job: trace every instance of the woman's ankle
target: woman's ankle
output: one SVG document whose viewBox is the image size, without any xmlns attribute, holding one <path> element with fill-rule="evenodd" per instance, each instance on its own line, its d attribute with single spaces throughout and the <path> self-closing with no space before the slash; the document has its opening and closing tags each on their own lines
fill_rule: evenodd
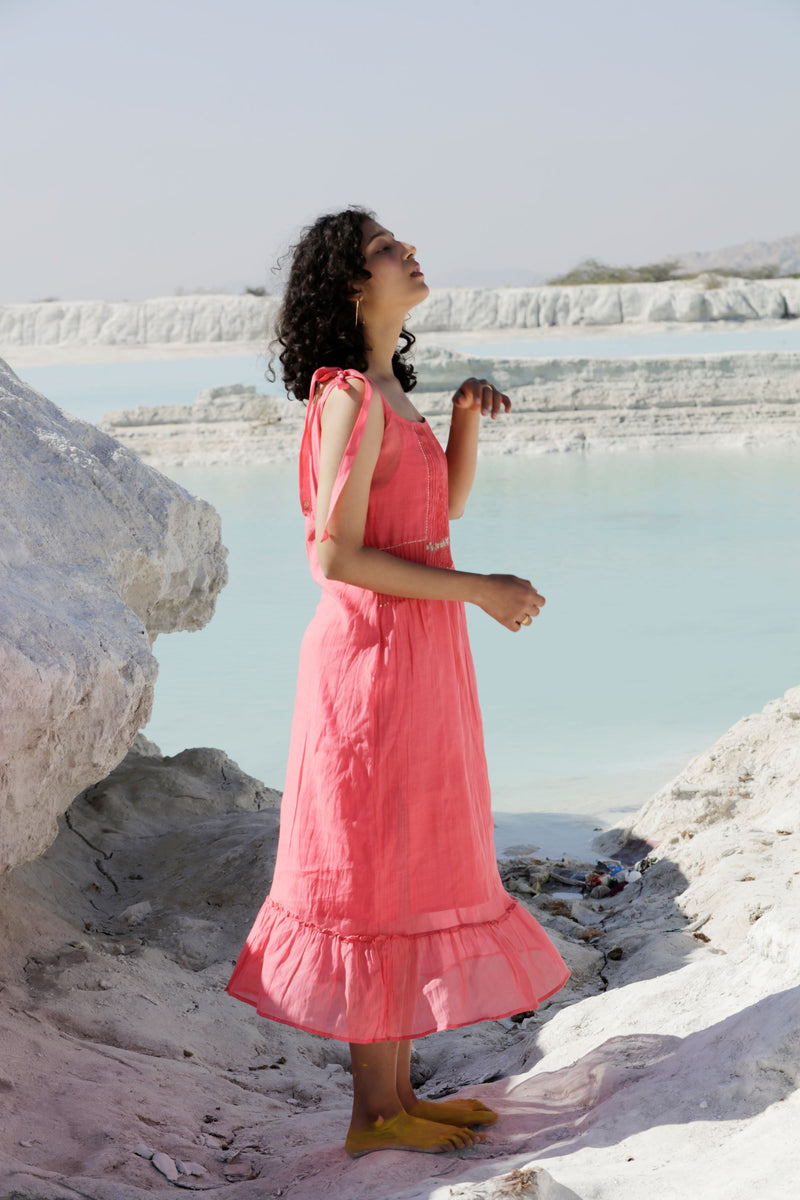
<svg viewBox="0 0 800 1200">
<path fill-rule="evenodd" d="M 393 1118 L 406 1110 L 399 1099 L 395 1098 L 394 1100 L 386 1100 L 378 1103 L 365 1101 L 353 1105 L 350 1125 L 350 1129 L 365 1129 Z"/>
<path fill-rule="evenodd" d="M 397 1089 L 400 1102 L 406 1112 L 410 1112 L 418 1102 L 418 1098 L 409 1084 L 408 1088 Z"/>
</svg>

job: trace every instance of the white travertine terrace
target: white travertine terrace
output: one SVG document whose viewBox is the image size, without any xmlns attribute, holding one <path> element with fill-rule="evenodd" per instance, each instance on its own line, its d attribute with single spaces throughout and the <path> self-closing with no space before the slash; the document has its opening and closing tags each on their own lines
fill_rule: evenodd
<svg viewBox="0 0 800 1200">
<path fill-rule="evenodd" d="M 695 322 L 790 318 L 800 316 L 800 279 L 747 280 L 707 274 L 692 280 L 644 284 L 602 284 L 564 287 L 453 288 L 433 289 L 427 299 L 415 309 L 410 324 L 415 332 L 537 328 L 560 326 L 592 326 L 670 322 Z M 281 299 L 248 295 L 202 294 L 135 301 L 56 301 L 10 304 L 0 307 L 0 346 L 9 347 L 192 345 L 230 343 L 266 344 Z"/>
<path fill-rule="evenodd" d="M 415 351 L 419 382 L 410 397 L 442 440 L 446 439 L 452 393 L 467 376 L 487 377 L 511 396 L 512 412 L 482 424 L 480 453 L 534 455 L 556 451 L 619 450 L 695 445 L 734 446 L 800 442 L 800 356 L 789 352 L 748 352 L 611 359 L 578 358 L 492 359 L 472 357 L 427 344 Z M 296 459 L 305 406 L 240 384 L 201 391 L 193 405 L 140 407 L 107 414 L 100 426 L 150 462 L 162 465 L 258 464 Z"/>
</svg>

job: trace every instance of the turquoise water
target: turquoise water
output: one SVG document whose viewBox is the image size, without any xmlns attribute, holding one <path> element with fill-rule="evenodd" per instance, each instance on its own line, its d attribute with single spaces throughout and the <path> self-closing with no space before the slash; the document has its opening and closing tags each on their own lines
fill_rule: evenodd
<svg viewBox="0 0 800 1200">
<path fill-rule="evenodd" d="M 526 837 L 556 854 L 575 843 L 568 823 L 582 816 L 585 830 L 634 808 L 736 720 L 800 681 L 800 554 L 800 453 L 723 451 L 482 461 L 467 514 L 452 529 L 455 562 L 465 569 L 512 572 L 529 577 L 547 598 L 547 607 L 531 629 L 512 635 L 475 608 L 468 610 L 495 805 L 502 814 L 551 814 Z M 169 754 L 195 743 L 221 746 L 245 769 L 273 786 L 282 787 L 300 640 L 318 597 L 306 565 L 294 467 L 176 469 L 170 473 L 190 490 L 211 500 L 221 513 L 231 575 L 214 620 L 200 633 L 163 636 L 155 645 L 161 668 L 154 714 L 146 732 Z"/>
<path fill-rule="evenodd" d="M 106 414 L 117 409 L 159 405 L 191 405 L 201 389 L 237 383 L 254 386 L 262 393 L 285 395 L 282 388 L 267 381 L 264 375 L 269 357 L 233 357 L 101 364 L 78 364 L 15 368 L 20 377 L 67 412 L 94 423 Z M 8 361 L 14 366 L 13 352 L 8 355 Z"/>
<path fill-rule="evenodd" d="M 513 635 L 476 610 L 468 611 L 496 809 L 502 840 L 540 844 L 546 854 L 587 852 L 590 831 L 631 811 L 739 718 L 800 681 L 800 553 L 800 452 L 787 450 L 697 451 L 482 460 L 467 513 L 451 530 L 455 562 L 464 569 L 511 572 L 529 577 L 548 599 L 547 607 L 532 628 Z M 306 563 L 294 465 L 253 468 L 173 468 L 170 475 L 220 510 L 231 576 L 210 625 L 198 633 L 160 636 L 154 649 L 161 664 L 154 711 L 146 732 L 168 754 L 196 744 L 222 747 L 247 771 L 275 787 L 283 784 L 299 644 L 318 597 Z M 240 358 L 29 369 L 19 374 L 84 420 L 132 403 L 190 403 L 199 388 L 225 382 L 259 382 L 264 363 Z"/>
<path fill-rule="evenodd" d="M 240 382 L 270 394 L 283 394 L 280 386 L 264 378 L 269 356 L 266 352 L 261 358 L 247 356 L 84 365 L 80 364 L 20 368 L 18 373 L 30 384 L 67 411 L 93 423 L 114 409 L 163 404 L 191 404 L 200 389 Z M 646 355 L 752 351 L 800 351 L 800 319 L 774 323 L 769 327 L 723 322 L 697 328 L 665 324 L 663 331 L 618 333 L 602 331 L 576 332 L 560 337 L 548 336 L 546 329 L 534 337 L 514 336 L 505 341 L 488 342 L 435 335 L 436 340 L 456 351 L 494 357 L 625 357 Z M 13 350 L 8 359 L 14 365 Z"/>
</svg>

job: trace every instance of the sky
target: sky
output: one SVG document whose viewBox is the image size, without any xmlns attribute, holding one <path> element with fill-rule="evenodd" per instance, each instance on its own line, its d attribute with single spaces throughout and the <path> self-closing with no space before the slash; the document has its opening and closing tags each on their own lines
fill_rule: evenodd
<svg viewBox="0 0 800 1200">
<path fill-rule="evenodd" d="M 800 0 L 670 0 L 669 5 L 625 0 L 407 0 L 400 6 L 369 0 L 61 0 L 0 0 L 0 303 L 46 299 L 136 299 L 198 289 L 240 292 L 246 287 L 281 288 L 272 266 L 316 215 L 357 204 L 370 208 L 395 235 L 414 244 L 430 285 L 539 283 L 590 256 L 617 265 L 635 265 L 754 239 L 768 240 L 800 232 Z"/>
</svg>

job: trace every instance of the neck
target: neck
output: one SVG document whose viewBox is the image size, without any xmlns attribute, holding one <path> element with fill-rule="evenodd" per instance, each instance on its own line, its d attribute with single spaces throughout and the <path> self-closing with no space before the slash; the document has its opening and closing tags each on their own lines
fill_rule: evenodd
<svg viewBox="0 0 800 1200">
<path fill-rule="evenodd" d="M 392 358 L 396 350 L 403 324 L 403 317 L 394 317 L 376 318 L 372 316 L 365 321 L 364 332 L 368 370 L 371 377 L 378 379 L 393 379 Z"/>
</svg>

